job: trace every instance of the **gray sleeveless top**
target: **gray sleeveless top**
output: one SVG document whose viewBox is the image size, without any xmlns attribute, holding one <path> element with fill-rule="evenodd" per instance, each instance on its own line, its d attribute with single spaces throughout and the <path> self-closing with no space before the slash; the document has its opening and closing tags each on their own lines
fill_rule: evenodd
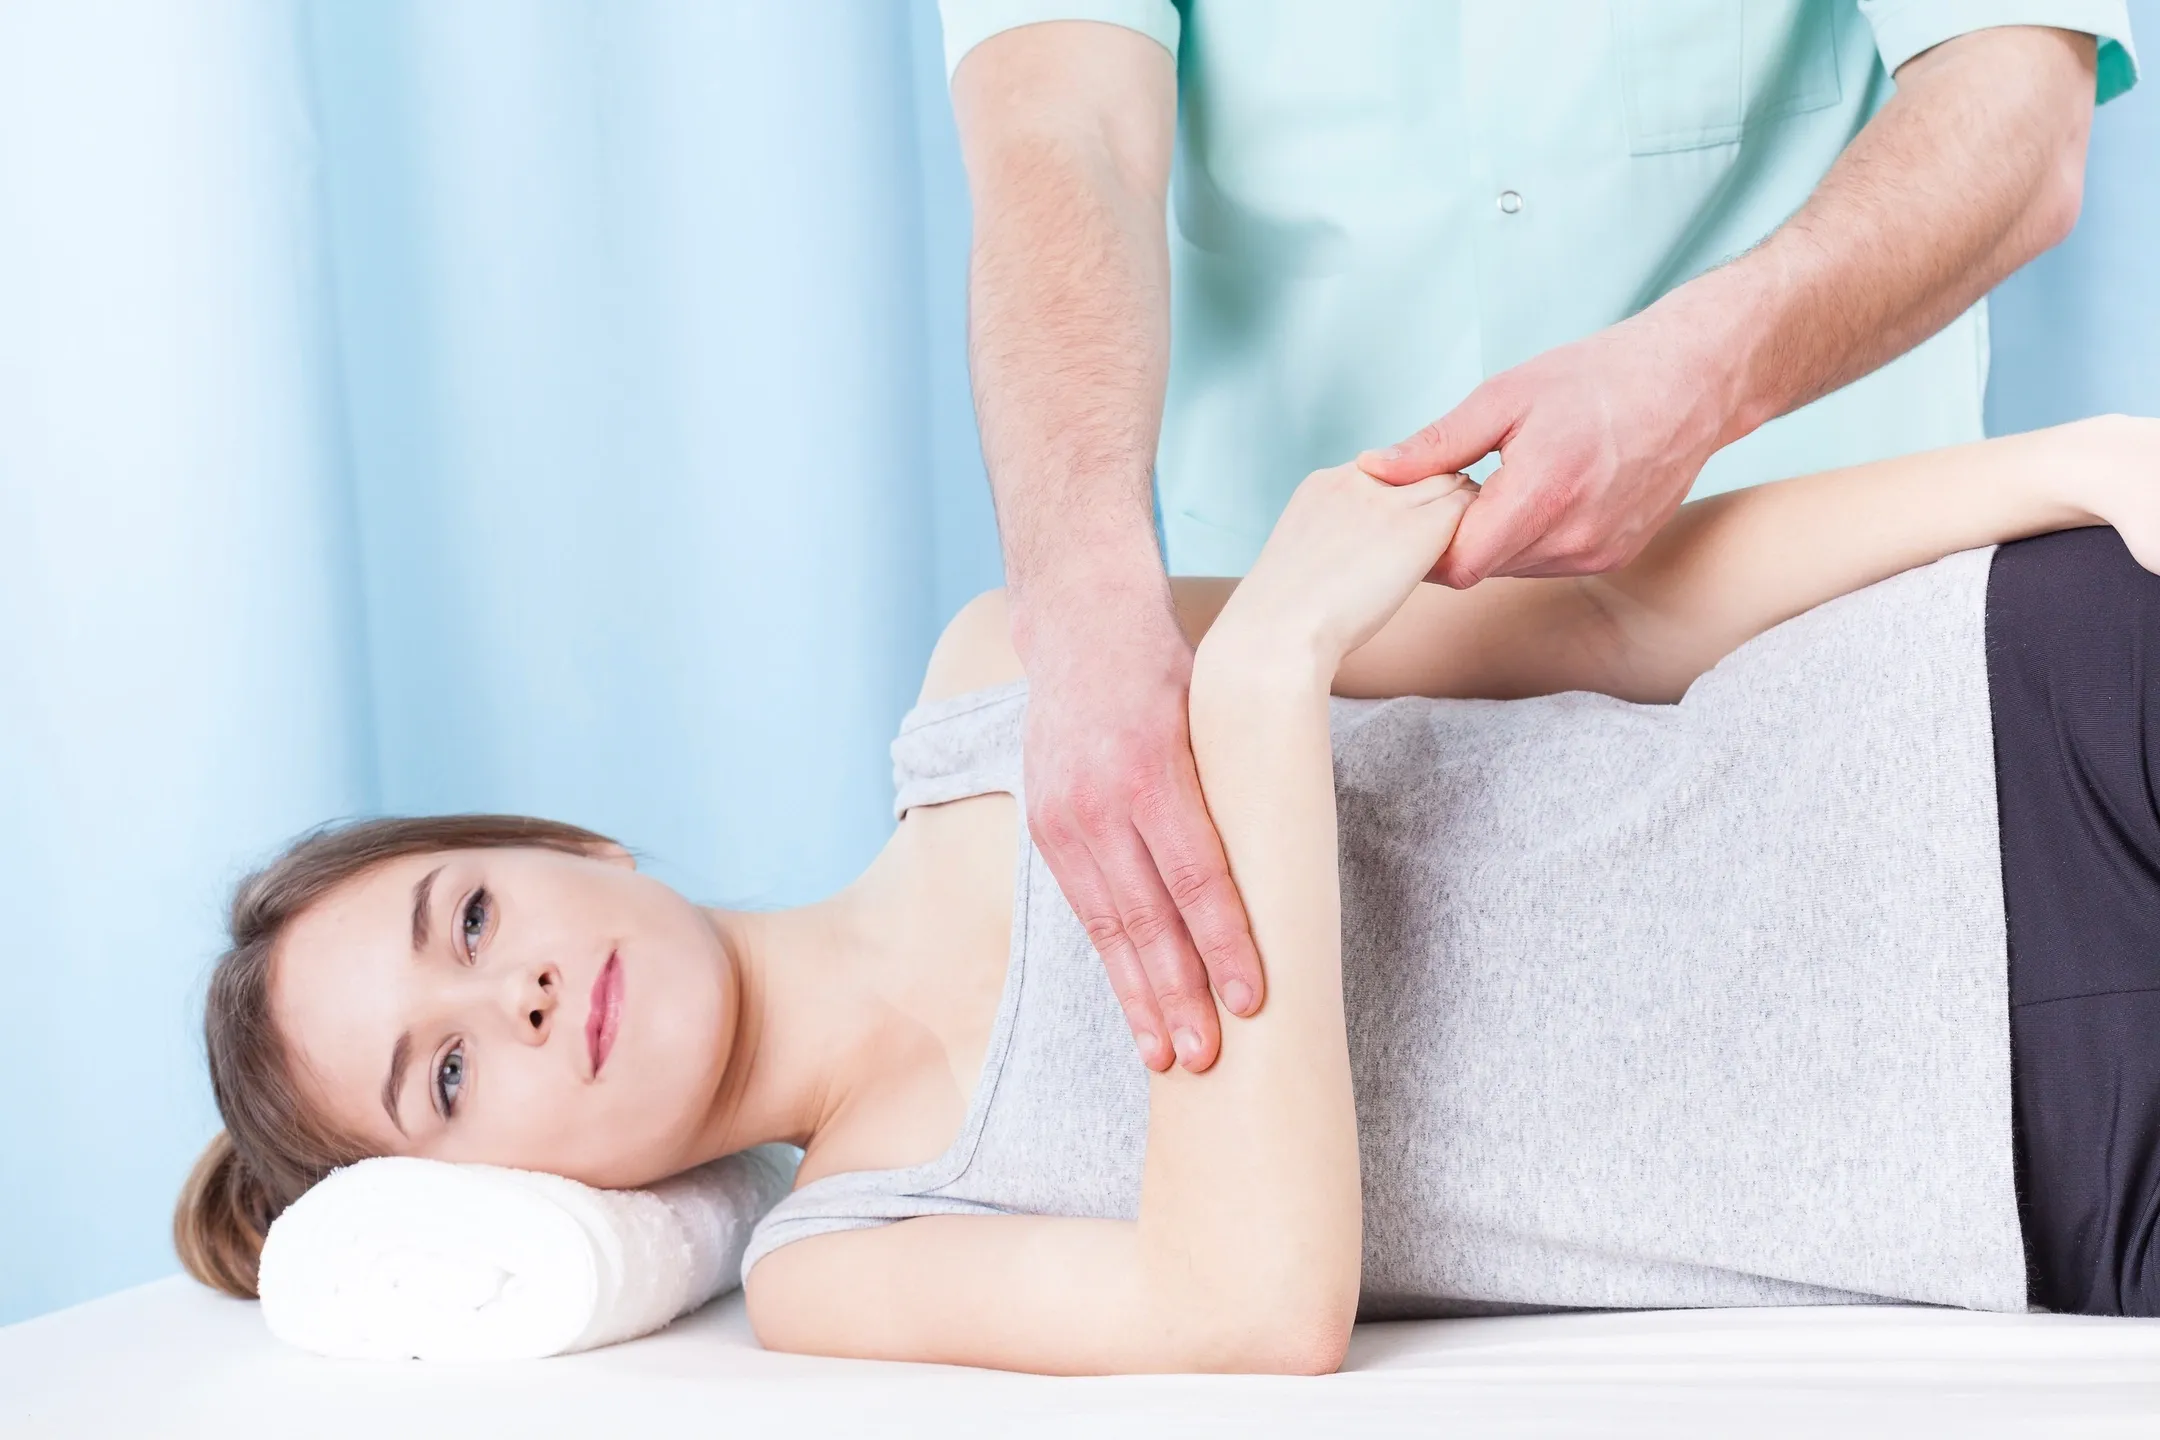
<svg viewBox="0 0 2160 1440">
<path fill-rule="evenodd" d="M 1895 1299 L 1999 1310 L 2025 1308 L 2025 1271 L 2013 1183 L 2005 940 L 1983 625 L 1988 552 L 1968 552 L 1818 608 L 1753 640 L 1696 682 L 1678 705 L 1646 707 L 1581 693 L 1518 701 L 1334 702 L 1346 1003 L 1362 1158 L 1365 1318 L 1563 1307 L 1700 1307 Z M 981 1076 L 958 1140 L 938 1159 L 904 1169 L 835 1175 L 803 1185 L 758 1225 L 743 1265 L 806 1236 L 932 1214 L 1136 1215 L 1147 1125 L 1147 1081 L 1101 966 L 1044 862 L 1021 837 L 1007 979 Z M 1015 684 L 918 707 L 893 742 L 898 810 L 1019 786 L 1024 687 Z"/>
</svg>

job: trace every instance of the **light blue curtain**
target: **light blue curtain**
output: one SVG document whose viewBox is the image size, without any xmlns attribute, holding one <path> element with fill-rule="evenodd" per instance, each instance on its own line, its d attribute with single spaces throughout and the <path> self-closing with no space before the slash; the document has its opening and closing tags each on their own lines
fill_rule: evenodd
<svg viewBox="0 0 2160 1440">
<path fill-rule="evenodd" d="M 690 894 L 756 904 L 802 901 L 850 879 L 889 830 L 888 738 L 944 617 L 999 573 L 966 389 L 962 324 L 967 213 L 931 5 L 845 0 L 0 0 L 0 899 L 0 1322 L 168 1272 L 170 1199 L 213 1122 L 198 1043 L 201 984 L 231 880 L 300 828 L 353 812 L 496 808 L 561 816 L 620 836 Z"/>
<path fill-rule="evenodd" d="M 2160 416 L 2160 0 L 2128 0 L 2131 23 L 2145 62 L 2145 78 L 2139 87 L 2095 114 L 2084 207 L 2078 227 L 2064 244 L 2041 256 L 1997 289 L 1991 304 L 1992 359 L 1987 410 L 1990 433 L 2005 433 L 2108 411 Z"/>
<path fill-rule="evenodd" d="M 764 904 L 807 899 L 850 877 L 888 829 L 885 743 L 941 620 L 998 572 L 965 388 L 962 297 L 967 211 L 927 0 L 0 0 L 0 996 L 0 1322 L 170 1271 L 165 1225 L 179 1179 L 213 1125 L 197 1040 L 201 983 L 230 881 L 304 826 L 358 811 L 489 807 L 550 813 L 618 834 L 691 894 Z M 2076 238 L 2007 284 L 1996 307 L 1993 417 L 2006 428 L 2108 407 L 2160 413 L 2160 85 L 2149 85 L 2100 116 L 2086 219 Z M 2132 0 L 2137 24 L 2160 39 L 2160 0 Z"/>
</svg>

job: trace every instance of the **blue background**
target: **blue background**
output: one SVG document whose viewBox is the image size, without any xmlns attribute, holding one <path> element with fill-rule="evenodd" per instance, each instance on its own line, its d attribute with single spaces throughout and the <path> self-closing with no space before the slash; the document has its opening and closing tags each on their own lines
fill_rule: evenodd
<svg viewBox="0 0 2160 1440">
<path fill-rule="evenodd" d="M 929 0 L 0 0 L 0 907 L 0 1323 L 170 1272 L 170 1199 L 214 1122 L 199 1054 L 200 993 L 230 882 L 293 833 L 330 816 L 378 810 L 507 809 L 557 815 L 619 835 L 692 896 L 742 903 L 800 902 L 850 879 L 888 832 L 886 742 L 942 620 L 999 572 L 966 386 L 963 327 L 967 209 Z M 2160 86 L 2151 82 L 2100 114 L 2080 230 L 1997 295 L 1991 420 L 2001 430 L 2107 409 L 2160 413 Z M 2132 0 L 2133 23 L 2160 38 L 2160 0 Z"/>
</svg>

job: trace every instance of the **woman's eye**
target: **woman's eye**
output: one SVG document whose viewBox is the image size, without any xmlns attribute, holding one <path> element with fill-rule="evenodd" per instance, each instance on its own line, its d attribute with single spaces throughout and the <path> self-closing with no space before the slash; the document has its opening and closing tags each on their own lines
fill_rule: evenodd
<svg viewBox="0 0 2160 1440">
<path fill-rule="evenodd" d="M 458 1044 L 446 1053 L 438 1064 L 435 1079 L 436 1096 L 440 1112 L 448 1119 L 454 1112 L 458 1096 L 462 1087 L 464 1064 L 462 1044 Z"/>
<path fill-rule="evenodd" d="M 479 941 L 486 931 L 491 898 L 484 888 L 475 891 L 462 910 L 460 926 L 466 951 L 469 957 L 476 951 Z"/>
</svg>

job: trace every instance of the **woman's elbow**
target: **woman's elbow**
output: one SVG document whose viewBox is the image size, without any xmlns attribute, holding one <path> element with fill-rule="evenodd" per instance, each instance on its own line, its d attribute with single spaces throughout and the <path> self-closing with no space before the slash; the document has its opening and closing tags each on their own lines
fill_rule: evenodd
<svg viewBox="0 0 2160 1440">
<path fill-rule="evenodd" d="M 1298 1333 L 1284 1338 L 1285 1342 L 1270 1350 L 1265 1357 L 1267 1364 L 1257 1367 L 1258 1373 L 1313 1376 L 1331 1374 L 1340 1369 L 1346 1357 L 1352 1333 L 1352 1321 L 1345 1317 L 1340 1323 L 1330 1322 L 1321 1325 L 1302 1327 Z"/>
<path fill-rule="evenodd" d="M 1343 1293 L 1311 1294 L 1254 1299 L 1235 1308 L 1228 1325 L 1216 1333 L 1206 1368 L 1253 1374 L 1316 1375 L 1333 1373 L 1343 1365 L 1354 1327 L 1357 1298 L 1354 1286 Z"/>
</svg>

